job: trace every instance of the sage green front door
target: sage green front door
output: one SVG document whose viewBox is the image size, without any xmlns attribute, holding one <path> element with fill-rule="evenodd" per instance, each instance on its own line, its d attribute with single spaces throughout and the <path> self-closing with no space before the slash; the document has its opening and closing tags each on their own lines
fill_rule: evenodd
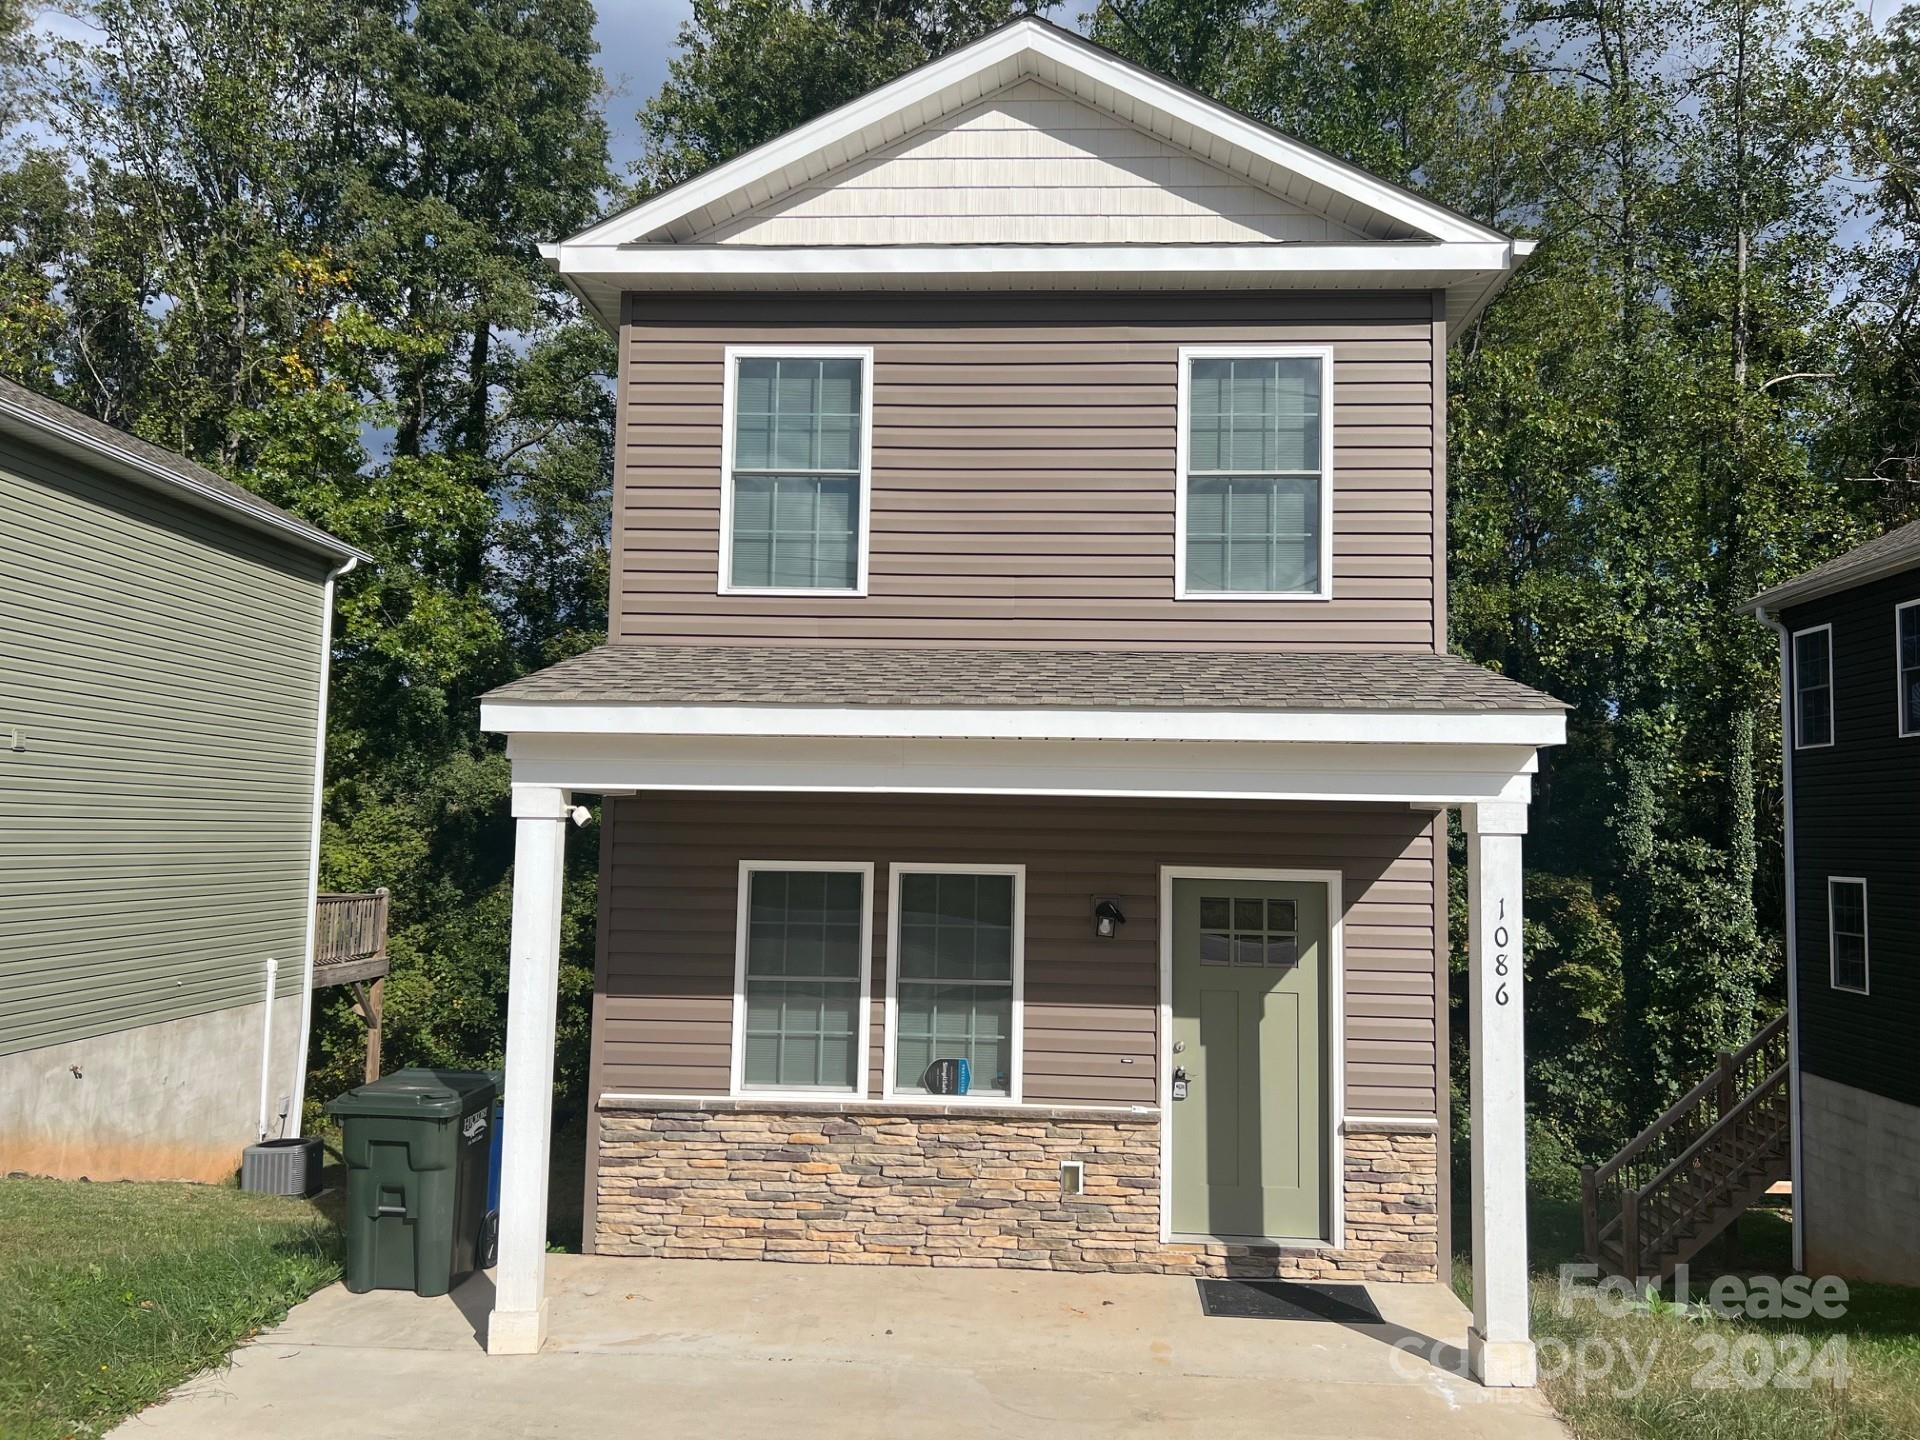
<svg viewBox="0 0 1920 1440">
<path fill-rule="evenodd" d="M 1172 1164 L 1172 1229 L 1175 1234 L 1303 1239 L 1326 1238 L 1325 1009 L 1330 943 L 1327 886 L 1318 882 L 1177 879 L 1173 887 L 1172 1012 L 1174 1095 L 1170 1108 Z"/>
</svg>

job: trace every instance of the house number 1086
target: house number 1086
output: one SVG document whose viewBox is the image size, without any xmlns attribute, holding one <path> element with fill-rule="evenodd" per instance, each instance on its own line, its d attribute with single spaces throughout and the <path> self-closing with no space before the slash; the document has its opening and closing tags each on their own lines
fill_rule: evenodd
<svg viewBox="0 0 1920 1440">
<path fill-rule="evenodd" d="M 1500 899 L 1493 939 L 1495 949 L 1494 972 L 1497 982 L 1494 993 L 1494 1002 L 1503 1007 L 1509 1004 L 1510 998 L 1506 977 L 1509 973 L 1509 958 L 1506 952 L 1510 943 L 1510 933 L 1504 922 L 1506 907 L 1504 897 Z"/>
</svg>

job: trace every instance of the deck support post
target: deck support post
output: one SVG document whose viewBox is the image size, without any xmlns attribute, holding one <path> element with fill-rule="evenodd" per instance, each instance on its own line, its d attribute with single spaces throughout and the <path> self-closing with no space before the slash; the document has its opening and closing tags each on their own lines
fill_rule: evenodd
<svg viewBox="0 0 1920 1440">
<path fill-rule="evenodd" d="M 1537 1357 L 1529 1332 L 1525 1146 L 1522 903 L 1522 838 L 1528 825 L 1525 800 L 1505 800 L 1463 806 L 1463 820 L 1468 839 L 1473 1319 L 1467 1354 L 1473 1375 L 1488 1387 L 1531 1387 L 1537 1381 Z"/>
<path fill-rule="evenodd" d="M 515 786 L 512 807 L 516 827 L 511 926 L 504 1127 L 495 1303 L 487 1326 L 487 1351 L 492 1355 L 538 1353 L 546 1337 L 545 1251 L 563 865 L 571 796 L 563 789 L 541 786 Z"/>
</svg>

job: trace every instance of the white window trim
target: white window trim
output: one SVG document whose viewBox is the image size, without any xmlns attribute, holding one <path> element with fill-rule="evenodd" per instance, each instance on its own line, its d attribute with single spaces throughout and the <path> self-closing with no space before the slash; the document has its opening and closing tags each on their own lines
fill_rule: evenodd
<svg viewBox="0 0 1920 1440">
<path fill-rule="evenodd" d="M 1025 864 L 986 864 L 947 862 L 893 862 L 889 875 L 883 1066 L 883 1098 L 907 1106 L 1015 1106 L 1024 1104 L 1024 957 L 1026 873 Z M 933 1095 L 899 1089 L 897 1079 L 898 987 L 902 876 L 910 874 L 1004 875 L 1013 877 L 1011 1065 L 1008 1094 Z"/>
<path fill-rule="evenodd" d="M 717 593 L 721 595 L 864 597 L 868 594 L 872 497 L 873 347 L 834 345 L 744 345 L 725 347 L 720 487 L 721 505 Z M 735 586 L 731 572 L 733 537 L 735 428 L 739 361 L 765 358 L 858 359 L 861 363 L 861 418 L 858 459 L 859 478 L 856 579 L 854 588 Z"/>
<path fill-rule="evenodd" d="M 1866 995 L 1870 994 L 1870 924 L 1868 882 L 1863 876 L 1829 876 L 1828 881 L 1828 904 L 1829 978 L 1830 988 L 1844 993 Z M 1860 889 L 1862 920 L 1862 957 L 1863 983 L 1858 987 L 1840 984 L 1837 977 L 1837 951 L 1834 900 L 1834 888 L 1841 884 L 1858 885 Z"/>
<path fill-rule="evenodd" d="M 1178 354 L 1178 392 L 1176 422 L 1176 468 L 1175 599 L 1211 602 L 1323 602 L 1333 600 L 1334 441 L 1335 419 L 1334 388 L 1334 352 L 1331 346 L 1233 344 L 1180 346 Z M 1314 592 L 1266 592 L 1190 590 L 1187 581 L 1187 541 L 1189 466 L 1189 417 L 1192 361 L 1199 358 L 1318 359 L 1322 368 L 1320 531 L 1319 587 Z"/>
<path fill-rule="evenodd" d="M 1894 616 L 1894 661 L 1896 734 L 1901 738 L 1920 738 L 1920 715 L 1915 715 L 1913 725 L 1908 726 L 1905 712 L 1906 690 L 1902 668 L 1901 627 L 1903 616 L 1911 610 L 1920 618 L 1920 598 L 1895 605 Z"/>
<path fill-rule="evenodd" d="M 873 887 L 875 867 L 873 862 L 805 860 L 744 860 L 739 863 L 736 915 L 736 945 L 730 1050 L 729 1096 L 737 1099 L 836 1100 L 869 1098 L 870 1070 Z M 859 1057 L 854 1088 L 849 1090 L 747 1086 L 744 1080 L 744 1046 L 751 876 L 762 871 L 817 873 L 853 873 L 862 876 L 859 991 L 857 1041 Z"/>
<path fill-rule="evenodd" d="M 1828 623 L 1792 632 L 1789 649 L 1792 695 L 1793 749 L 1798 750 L 1832 748 L 1837 740 L 1837 723 L 1834 706 L 1835 696 L 1835 674 L 1832 624 Z M 1824 631 L 1828 635 L 1828 649 L 1826 685 L 1828 697 L 1829 738 L 1826 742 L 1806 743 L 1802 733 L 1800 698 L 1800 666 L 1798 642 L 1801 637 Z"/>
</svg>

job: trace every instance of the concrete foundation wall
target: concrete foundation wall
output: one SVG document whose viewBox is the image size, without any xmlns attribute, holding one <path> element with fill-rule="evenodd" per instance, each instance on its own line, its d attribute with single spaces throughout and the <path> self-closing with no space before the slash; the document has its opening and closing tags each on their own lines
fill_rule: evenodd
<svg viewBox="0 0 1920 1440">
<path fill-rule="evenodd" d="M 1920 1284 L 1920 1108 L 1802 1072 L 1802 1214 L 1806 1272 L 1905 1285 Z"/>
<path fill-rule="evenodd" d="M 598 1254 L 779 1260 L 792 1262 L 1432 1281 L 1439 1275 L 1435 1133 L 1359 1131 L 1345 1136 L 1343 1248 L 1286 1250 L 1226 1244 L 1166 1244 L 1160 1240 L 1160 1125 L 1158 1116 L 1062 1107 L 916 1109 L 910 1113 L 872 1101 L 798 1106 L 718 1100 L 656 1109 L 622 1103 L 602 1109 L 592 1245 Z M 1084 1163 L 1084 1193 L 1061 1194 L 1061 1162 Z"/>
<path fill-rule="evenodd" d="M 226 1181 L 238 1171 L 242 1149 L 257 1139 L 263 1035 L 263 1003 L 257 1002 L 0 1057 L 0 1172 L 102 1180 Z M 270 1137 L 292 1132 L 279 1116 L 282 1099 L 292 1097 L 299 1059 L 301 998 L 297 990 L 275 999 L 268 1101 Z"/>
</svg>

